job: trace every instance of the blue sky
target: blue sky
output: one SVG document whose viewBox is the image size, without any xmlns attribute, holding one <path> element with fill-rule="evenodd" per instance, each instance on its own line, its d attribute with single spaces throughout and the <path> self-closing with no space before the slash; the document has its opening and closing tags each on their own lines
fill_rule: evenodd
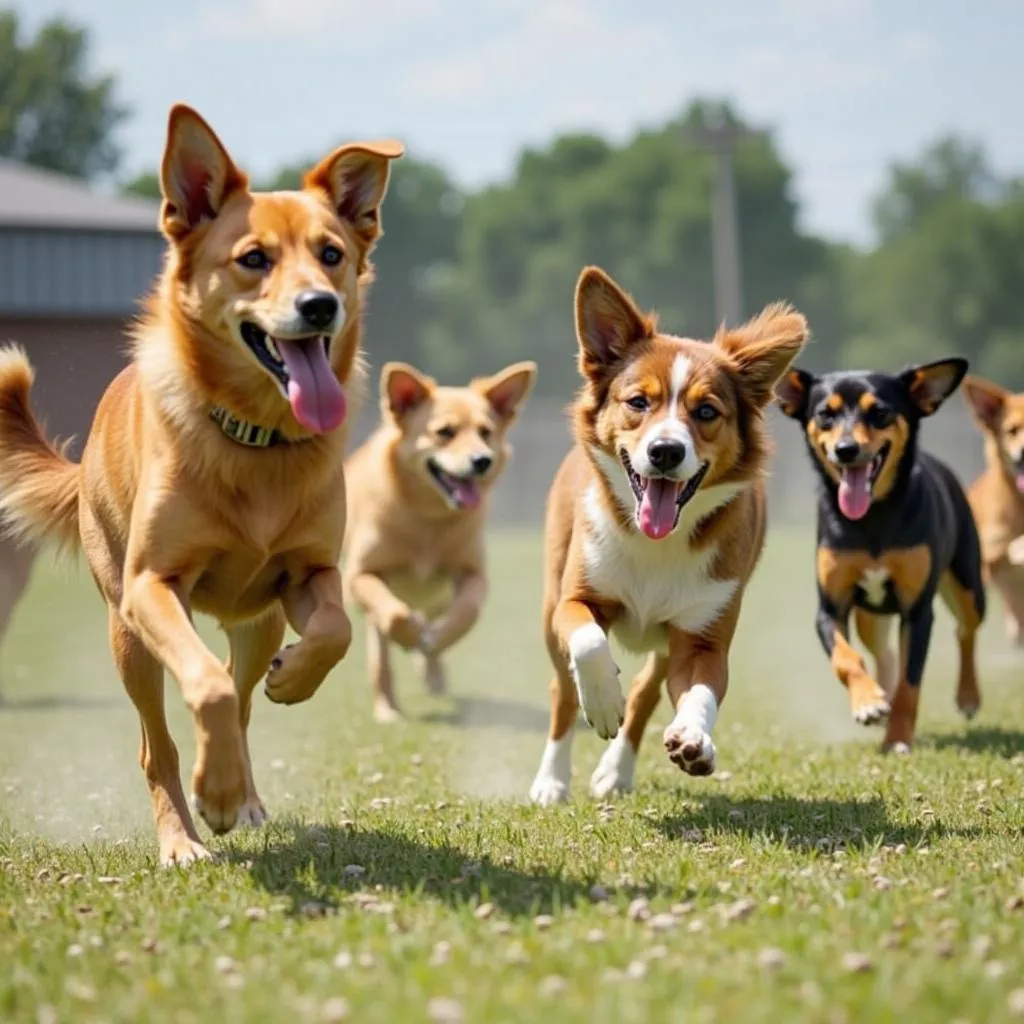
<svg viewBox="0 0 1024 1024">
<path fill-rule="evenodd" d="M 508 176 L 523 145 L 542 145 L 561 131 L 587 129 L 619 139 L 669 118 L 696 94 L 729 97 L 749 119 L 775 129 L 784 156 L 796 171 L 795 187 L 808 228 L 860 242 L 869 238 L 869 204 L 892 160 L 911 158 L 940 133 L 956 130 L 984 143 L 999 171 L 1024 173 L 1024 131 L 1018 111 L 1024 91 L 1024 3 L 1014 0 L 722 0 L 718 3 L 673 0 L 176 0 L 172 3 L 119 0 L 23 0 L 15 5 L 30 26 L 57 12 L 72 17 L 92 29 L 97 66 L 115 72 L 135 115 L 121 133 L 129 173 L 158 163 L 169 105 L 178 99 L 191 103 L 210 120 L 239 163 L 260 175 L 302 155 L 317 155 L 348 137 L 399 136 L 416 154 L 438 160 L 463 184 L 474 185 Z"/>
</svg>

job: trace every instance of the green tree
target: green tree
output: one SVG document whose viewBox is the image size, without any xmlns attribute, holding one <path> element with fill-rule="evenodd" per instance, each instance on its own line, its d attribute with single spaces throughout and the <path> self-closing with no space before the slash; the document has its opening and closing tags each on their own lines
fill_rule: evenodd
<svg viewBox="0 0 1024 1024">
<path fill-rule="evenodd" d="M 33 39 L 23 40 L 16 12 L 0 12 L 0 155 L 77 177 L 90 178 L 115 170 L 122 155 L 113 135 L 129 111 L 117 101 L 114 78 L 108 75 L 92 76 L 88 70 L 89 41 L 86 30 L 58 17 L 43 24 Z"/>
<path fill-rule="evenodd" d="M 584 264 L 599 263 L 635 294 L 641 305 L 658 309 L 666 329 L 707 337 L 715 329 L 710 220 L 712 157 L 685 141 L 683 129 L 707 115 L 704 104 L 694 104 L 681 118 L 657 130 L 645 131 L 618 148 L 593 135 L 565 135 L 546 149 L 524 152 L 510 183 L 489 188 L 467 199 L 456 264 L 443 282 L 440 318 L 429 328 L 428 343 L 432 364 L 453 378 L 493 370 L 510 359 L 535 358 L 541 366 L 540 391 L 565 396 L 577 386 L 572 298 L 575 281 Z M 753 138 L 737 146 L 736 167 L 746 308 L 751 313 L 768 301 L 784 297 L 816 307 L 808 312 L 828 326 L 817 330 L 819 358 L 841 341 L 843 310 L 836 303 L 840 258 L 828 246 L 798 230 L 790 174 L 769 139 Z"/>
<path fill-rule="evenodd" d="M 159 177 L 157 173 L 150 171 L 145 171 L 138 174 L 121 186 L 122 193 L 143 198 L 160 199 L 162 194 Z"/>
</svg>

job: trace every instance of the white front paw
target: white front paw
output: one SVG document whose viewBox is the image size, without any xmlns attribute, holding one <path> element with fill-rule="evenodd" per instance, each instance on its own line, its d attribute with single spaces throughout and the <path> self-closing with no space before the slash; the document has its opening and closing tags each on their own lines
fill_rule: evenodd
<svg viewBox="0 0 1024 1024">
<path fill-rule="evenodd" d="M 612 656 L 606 635 L 597 623 L 590 623 L 577 629 L 569 639 L 569 657 L 570 669 L 577 688 L 581 709 L 586 720 L 604 740 L 615 736 L 624 718 L 625 702 L 619 679 L 619 670 Z"/>
<path fill-rule="evenodd" d="M 1007 549 L 1007 558 L 1011 565 L 1018 566 L 1024 566 L 1024 535 L 1013 540 L 1009 545 Z"/>
<path fill-rule="evenodd" d="M 568 783 L 549 774 L 542 773 L 537 775 L 530 789 L 530 800 L 534 803 L 544 807 L 567 802 L 569 795 L 569 787 Z"/>
<path fill-rule="evenodd" d="M 611 795 L 625 793 L 632 791 L 634 784 L 636 753 L 623 733 L 620 732 L 606 750 L 591 777 L 590 785 L 592 796 L 602 799 Z"/>
</svg>

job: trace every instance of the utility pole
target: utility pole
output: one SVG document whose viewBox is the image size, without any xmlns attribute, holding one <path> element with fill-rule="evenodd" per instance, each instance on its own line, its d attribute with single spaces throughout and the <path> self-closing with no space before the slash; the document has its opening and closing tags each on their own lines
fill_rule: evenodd
<svg viewBox="0 0 1024 1024">
<path fill-rule="evenodd" d="M 740 126 L 729 117 L 723 103 L 709 111 L 701 124 L 686 129 L 686 138 L 708 149 L 715 155 L 715 175 L 712 190 L 712 249 L 716 322 L 734 327 L 743 320 L 744 314 L 738 209 L 733 160 L 734 145 L 742 139 L 760 137 L 765 133 Z"/>
</svg>

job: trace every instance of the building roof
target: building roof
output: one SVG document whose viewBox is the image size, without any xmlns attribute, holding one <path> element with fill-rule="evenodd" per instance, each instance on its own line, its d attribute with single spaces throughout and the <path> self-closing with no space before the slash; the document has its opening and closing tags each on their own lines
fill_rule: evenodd
<svg viewBox="0 0 1024 1024">
<path fill-rule="evenodd" d="M 156 232 L 160 205 L 157 201 L 133 197 L 122 197 L 103 194 L 79 179 L 0 158 L 0 227 L 28 227 L 71 230 L 82 229 L 142 232 Z"/>
</svg>

